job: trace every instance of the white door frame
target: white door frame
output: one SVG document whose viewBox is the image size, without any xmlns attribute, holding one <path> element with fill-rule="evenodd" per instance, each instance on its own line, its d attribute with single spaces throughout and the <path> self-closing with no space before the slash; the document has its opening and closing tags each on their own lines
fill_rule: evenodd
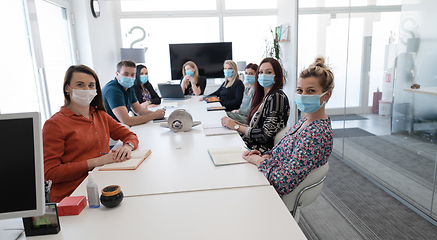
<svg viewBox="0 0 437 240">
<path fill-rule="evenodd" d="M 35 68 L 35 74 L 37 80 L 38 96 L 40 97 L 41 111 L 43 122 L 51 116 L 51 108 L 49 99 L 49 95 L 47 85 L 47 80 L 45 74 L 44 56 L 43 56 L 41 39 L 40 34 L 38 23 L 38 19 L 35 0 L 23 0 L 28 24 L 31 51 L 33 52 L 33 57 Z M 76 45 L 74 29 L 71 24 L 73 24 L 70 3 L 68 0 L 41 0 L 55 5 L 59 7 L 65 8 L 66 12 L 71 44 L 70 46 L 70 50 L 72 54 L 72 60 L 73 64 L 76 64 L 78 60 L 77 57 Z"/>
</svg>

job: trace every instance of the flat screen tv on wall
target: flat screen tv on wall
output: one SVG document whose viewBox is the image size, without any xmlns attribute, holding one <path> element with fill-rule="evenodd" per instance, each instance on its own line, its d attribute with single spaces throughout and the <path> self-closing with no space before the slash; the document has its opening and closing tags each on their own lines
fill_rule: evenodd
<svg viewBox="0 0 437 240">
<path fill-rule="evenodd" d="M 232 60 L 232 42 L 219 42 L 217 43 L 201 43 L 179 44 L 169 44 L 169 48 L 171 69 L 171 76 L 173 80 L 180 80 L 182 77 L 182 67 L 185 62 L 190 61 L 195 62 L 199 70 L 199 75 L 204 76 L 207 78 L 220 78 L 224 77 L 223 72 L 223 64 L 225 60 Z"/>
</svg>

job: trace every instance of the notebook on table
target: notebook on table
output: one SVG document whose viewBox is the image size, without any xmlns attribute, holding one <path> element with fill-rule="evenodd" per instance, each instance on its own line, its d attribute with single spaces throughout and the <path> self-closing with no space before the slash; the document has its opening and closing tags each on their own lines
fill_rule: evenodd
<svg viewBox="0 0 437 240">
<path fill-rule="evenodd" d="M 231 165 L 234 164 L 249 163 L 244 159 L 242 157 L 244 151 L 246 150 L 241 147 L 235 146 L 234 147 L 220 148 L 212 148 L 208 149 L 208 152 L 215 166 Z"/>
<path fill-rule="evenodd" d="M 205 99 L 204 100 L 208 103 L 218 102 L 221 100 L 216 96 L 207 96 L 203 98 Z"/>
<path fill-rule="evenodd" d="M 136 150 L 131 152 L 131 159 L 127 160 L 123 162 L 119 162 L 108 164 L 105 165 L 100 168 L 99 171 L 107 171 L 128 170 L 136 170 L 143 161 L 151 154 L 151 150 Z"/>
<path fill-rule="evenodd" d="M 184 99 L 186 98 L 183 93 L 180 85 L 178 84 L 158 84 L 158 88 L 161 94 L 161 97 L 164 99 Z"/>
<path fill-rule="evenodd" d="M 220 124 L 204 124 L 203 127 L 205 135 L 208 136 L 222 135 L 229 134 L 238 134 L 238 132 L 234 130 L 229 129 L 225 127 Z"/>
</svg>

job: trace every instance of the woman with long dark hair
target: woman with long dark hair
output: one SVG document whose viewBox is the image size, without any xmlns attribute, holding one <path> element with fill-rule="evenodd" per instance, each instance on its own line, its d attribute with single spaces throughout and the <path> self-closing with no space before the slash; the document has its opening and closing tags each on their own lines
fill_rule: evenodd
<svg viewBox="0 0 437 240">
<path fill-rule="evenodd" d="M 138 65 L 136 71 L 136 75 L 134 84 L 134 88 L 136 96 L 138 100 L 142 107 L 146 108 L 149 107 L 153 107 L 155 104 L 158 105 L 161 103 L 161 99 L 154 89 L 152 85 L 149 80 L 148 70 L 146 66 L 142 65 Z"/>
<path fill-rule="evenodd" d="M 49 119 L 45 122 L 42 133 L 43 137 L 44 167 L 45 179 L 53 182 L 50 194 L 52 202 L 58 202 L 73 192 L 86 177 L 88 172 L 95 167 L 114 162 L 124 161 L 130 158 L 131 151 L 137 148 L 139 142 L 137 136 L 119 123 L 106 113 L 103 101 L 99 80 L 95 72 L 90 68 L 84 65 L 74 65 L 69 68 L 65 75 L 63 87 L 64 95 L 64 106 Z M 109 150 L 109 141 L 110 137 L 115 140 L 121 140 L 125 145 L 114 150 Z"/>
<path fill-rule="evenodd" d="M 288 98 L 282 90 L 284 83 L 283 74 L 283 70 L 279 62 L 273 58 L 266 58 L 261 61 L 255 77 L 257 80 L 255 87 L 255 92 L 252 101 L 250 110 L 247 119 L 246 126 L 228 117 L 222 117 L 222 125 L 230 129 L 234 129 L 239 132 L 248 148 L 256 150 L 262 153 L 269 150 L 273 147 L 275 135 L 287 125 L 290 109 Z"/>
</svg>

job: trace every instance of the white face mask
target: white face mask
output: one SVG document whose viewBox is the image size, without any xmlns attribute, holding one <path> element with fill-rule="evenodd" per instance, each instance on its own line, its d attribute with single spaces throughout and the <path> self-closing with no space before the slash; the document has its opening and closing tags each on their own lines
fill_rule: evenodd
<svg viewBox="0 0 437 240">
<path fill-rule="evenodd" d="M 96 89 L 92 90 L 88 90 L 72 89 L 72 95 L 70 96 L 73 101 L 79 105 L 83 107 L 88 106 L 97 94 L 97 93 Z"/>
</svg>

